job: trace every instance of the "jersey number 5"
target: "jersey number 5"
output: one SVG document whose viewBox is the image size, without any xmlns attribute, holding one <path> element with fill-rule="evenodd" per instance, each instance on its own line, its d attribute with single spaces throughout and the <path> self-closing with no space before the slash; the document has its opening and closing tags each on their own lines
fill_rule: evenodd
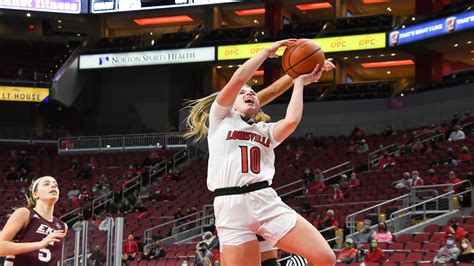
<svg viewBox="0 0 474 266">
<path fill-rule="evenodd" d="M 256 147 L 254 147 L 250 148 L 250 152 L 248 152 L 248 147 L 246 146 L 239 146 L 241 149 L 241 157 L 242 173 L 248 173 L 249 171 L 249 163 L 250 165 L 250 171 L 255 174 L 259 174 L 260 172 L 260 159 L 261 155 L 260 148 Z"/>
<path fill-rule="evenodd" d="M 39 250 L 38 259 L 43 262 L 49 262 L 51 259 L 51 251 L 49 249 L 43 248 Z"/>
</svg>

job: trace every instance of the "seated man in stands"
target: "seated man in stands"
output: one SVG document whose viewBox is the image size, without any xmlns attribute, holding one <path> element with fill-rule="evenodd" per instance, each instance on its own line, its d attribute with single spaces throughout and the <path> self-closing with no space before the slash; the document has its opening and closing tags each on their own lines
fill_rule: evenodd
<svg viewBox="0 0 474 266">
<path fill-rule="evenodd" d="M 465 229 L 461 226 L 458 223 L 456 218 L 452 218 L 450 221 L 450 225 L 445 232 L 445 233 L 442 239 L 444 243 L 446 241 L 447 241 L 449 235 L 452 235 L 455 239 L 458 243 L 459 242 L 465 237 L 466 233 Z"/>
<path fill-rule="evenodd" d="M 411 177 L 413 181 L 413 186 L 423 186 L 424 184 L 424 180 L 419 176 L 419 172 L 417 171 L 412 171 L 411 176 Z"/>
<path fill-rule="evenodd" d="M 339 184 L 335 184 L 332 189 L 330 189 L 328 196 L 328 200 L 329 202 L 333 202 L 342 201 L 344 198 L 344 193 L 341 191 L 340 186 Z"/>
<path fill-rule="evenodd" d="M 447 184 L 456 184 L 462 181 L 454 172 L 455 171 L 450 171 L 448 175 L 448 180 L 444 183 Z M 456 185 L 452 187 L 454 190 L 458 190 L 461 186 L 462 185 Z M 450 190 L 448 189 L 450 188 L 446 188 L 446 191 Z"/>
<path fill-rule="evenodd" d="M 346 174 L 342 174 L 340 178 L 338 183 L 341 189 L 344 190 L 349 187 L 349 182 Z"/>
<path fill-rule="evenodd" d="M 96 245 L 92 253 L 89 258 L 92 263 L 92 266 L 101 266 L 105 265 L 107 259 L 105 254 L 101 251 L 101 249 L 99 245 Z"/>
<path fill-rule="evenodd" d="M 315 182 L 310 183 L 307 188 L 306 193 L 309 194 L 315 194 L 321 192 L 322 192 L 327 189 L 326 188 L 325 184 L 320 179 L 316 177 L 314 181 Z"/>
<path fill-rule="evenodd" d="M 440 183 L 439 178 L 438 174 L 437 176 L 434 169 L 429 169 L 428 172 L 428 176 L 425 183 L 427 184 L 425 185 L 435 185 Z"/>
<path fill-rule="evenodd" d="M 472 160 L 472 156 L 469 153 L 469 148 L 466 146 L 462 146 L 461 150 L 461 154 L 457 156 L 459 157 L 456 159 L 459 161 L 457 162 L 462 162 L 467 163 L 471 161 Z"/>
<path fill-rule="evenodd" d="M 352 173 L 351 175 L 351 179 L 349 181 L 349 188 L 353 188 L 361 186 L 360 185 L 360 181 L 357 177 L 357 174 L 356 173 Z"/>
<path fill-rule="evenodd" d="M 365 219 L 364 222 L 364 226 L 362 230 L 360 231 L 359 232 L 357 240 L 356 240 L 358 244 L 362 244 L 369 243 L 372 239 L 374 232 L 371 228 L 371 224 L 372 224 L 371 220 L 367 219 Z"/>
<path fill-rule="evenodd" d="M 388 230 L 387 225 L 384 221 L 378 223 L 378 231 L 375 231 L 373 234 L 372 238 L 376 240 L 377 240 L 378 243 L 390 243 L 393 241 L 393 237 L 390 231 Z"/>
<path fill-rule="evenodd" d="M 139 245 L 135 242 L 134 237 L 131 233 L 128 237 L 127 241 L 123 243 L 123 252 L 122 261 L 126 263 L 131 262 L 129 261 L 134 261 L 139 251 L 138 246 Z"/>
<path fill-rule="evenodd" d="M 6 174 L 5 179 L 11 181 L 17 181 L 19 180 L 19 176 L 17 172 L 15 167 L 13 166 L 11 166 L 10 169 L 10 171 Z"/>
<path fill-rule="evenodd" d="M 460 244 L 461 249 L 461 253 L 458 257 L 458 262 L 466 262 L 466 263 L 470 262 L 474 262 L 474 251 L 471 244 L 469 239 L 465 238 L 464 237 L 461 241 L 461 246 Z"/>
<path fill-rule="evenodd" d="M 305 172 L 303 178 L 305 186 L 306 186 L 314 181 L 314 177 L 315 177 L 314 175 L 309 168 L 305 168 Z"/>
<path fill-rule="evenodd" d="M 383 156 L 378 162 L 375 169 L 378 170 L 382 170 L 392 168 L 395 163 L 395 162 L 392 156 L 387 152 L 385 152 Z"/>
<path fill-rule="evenodd" d="M 206 261 L 210 261 L 212 259 L 213 255 L 211 251 L 209 251 L 208 246 L 204 241 L 202 241 L 198 243 L 196 247 L 196 255 L 194 259 L 194 265 L 197 266 L 207 266 Z"/>
<path fill-rule="evenodd" d="M 351 133 L 351 137 L 356 141 L 358 141 L 363 139 L 368 136 L 367 135 L 363 130 L 356 126 L 355 126 L 352 132 Z"/>
<path fill-rule="evenodd" d="M 142 259 L 147 260 L 151 260 L 160 258 L 165 256 L 166 252 L 161 244 L 162 243 L 158 240 L 155 241 L 155 242 L 145 246 L 144 248 L 144 252 L 142 256 Z"/>
<path fill-rule="evenodd" d="M 450 135 L 448 141 L 455 141 L 462 140 L 466 138 L 465 133 L 462 131 L 460 126 L 459 125 L 455 125 L 453 128 L 453 130 Z"/>
<path fill-rule="evenodd" d="M 73 200 L 75 198 L 79 199 L 78 198 L 80 194 L 79 188 L 78 190 L 76 183 L 75 185 L 74 183 L 71 189 L 68 193 L 67 196 L 69 200 Z"/>
<path fill-rule="evenodd" d="M 378 243 L 376 239 L 373 239 L 370 241 L 369 252 L 366 254 L 364 262 L 369 263 L 378 263 L 385 262 L 387 258 L 381 249 L 378 245 Z"/>
<path fill-rule="evenodd" d="M 383 136 L 389 136 L 393 134 L 394 134 L 394 132 L 391 127 L 390 125 L 387 125 L 385 129 L 381 134 Z"/>
<path fill-rule="evenodd" d="M 403 173 L 403 177 L 401 180 L 393 182 L 392 185 L 397 189 L 410 189 L 413 183 L 413 181 L 409 172 L 405 172 Z"/>
<path fill-rule="evenodd" d="M 338 261 L 340 262 L 347 263 L 351 263 L 355 261 L 357 254 L 357 250 L 353 240 L 351 238 L 347 237 L 345 243 L 345 245 L 341 250 L 337 258 Z"/>
<path fill-rule="evenodd" d="M 455 239 L 454 235 L 450 234 L 449 234 L 446 241 L 446 245 L 441 248 L 436 255 L 433 260 L 433 263 L 449 263 L 456 262 L 459 254 L 460 253 L 459 249 L 456 245 Z"/>
<path fill-rule="evenodd" d="M 359 154 L 368 152 L 369 151 L 369 147 L 368 144 L 367 144 L 365 139 L 362 139 L 359 144 L 357 148 L 357 151 Z"/>
</svg>

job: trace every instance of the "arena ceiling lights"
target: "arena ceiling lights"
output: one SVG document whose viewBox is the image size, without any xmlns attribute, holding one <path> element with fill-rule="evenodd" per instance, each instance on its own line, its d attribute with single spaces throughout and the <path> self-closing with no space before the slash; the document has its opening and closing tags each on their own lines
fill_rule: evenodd
<svg viewBox="0 0 474 266">
<path fill-rule="evenodd" d="M 192 18 L 186 15 L 181 15 L 177 16 L 158 17 L 150 18 L 144 18 L 134 19 L 133 21 L 140 26 L 153 25 L 158 25 L 176 23 L 190 22 L 194 21 Z"/>
<path fill-rule="evenodd" d="M 297 8 L 302 11 L 318 9 L 332 8 L 332 5 L 328 2 L 318 2 L 320 3 L 316 3 L 304 4 L 296 5 Z"/>
<path fill-rule="evenodd" d="M 364 68 L 374 68 L 387 67 L 400 66 L 413 65 L 415 64 L 413 60 L 409 59 L 410 60 L 403 60 L 389 61 L 373 62 L 367 63 L 363 63 L 360 65 Z"/>
<path fill-rule="evenodd" d="M 256 9 L 252 9 L 240 10 L 236 10 L 235 13 L 239 16 L 246 16 L 257 15 L 261 15 L 265 14 L 265 8 L 258 8 Z"/>
</svg>

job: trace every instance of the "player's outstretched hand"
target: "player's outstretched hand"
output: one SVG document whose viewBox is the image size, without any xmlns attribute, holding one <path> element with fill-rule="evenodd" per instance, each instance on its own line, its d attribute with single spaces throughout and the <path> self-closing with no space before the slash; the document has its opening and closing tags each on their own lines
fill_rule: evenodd
<svg viewBox="0 0 474 266">
<path fill-rule="evenodd" d="M 303 82 L 304 85 L 307 85 L 311 83 L 319 81 L 323 72 L 324 68 L 320 68 L 319 64 L 317 64 L 313 71 L 311 73 L 307 74 L 301 75 L 294 80 L 295 84 L 297 82 Z"/>
<path fill-rule="evenodd" d="M 64 239 L 65 235 L 63 230 L 59 230 L 52 233 L 47 236 L 41 241 L 40 242 L 40 248 L 44 248 L 48 246 L 51 242 L 60 242 L 63 237 Z"/>
<path fill-rule="evenodd" d="M 267 48 L 269 52 L 269 57 L 272 58 L 277 58 L 276 52 L 280 47 L 284 46 L 288 46 L 295 43 L 297 39 L 284 39 L 286 40 L 281 40 L 276 42 L 271 46 Z"/>
</svg>

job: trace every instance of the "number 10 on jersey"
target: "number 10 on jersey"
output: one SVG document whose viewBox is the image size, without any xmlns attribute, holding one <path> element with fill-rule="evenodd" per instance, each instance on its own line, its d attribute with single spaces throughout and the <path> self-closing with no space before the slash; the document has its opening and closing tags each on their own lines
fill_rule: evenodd
<svg viewBox="0 0 474 266">
<path fill-rule="evenodd" d="M 259 174 L 260 172 L 260 161 L 261 155 L 260 148 L 258 147 L 254 147 L 250 148 L 250 152 L 247 146 L 239 146 L 241 150 L 241 159 L 242 173 L 248 173 L 249 171 L 249 164 L 250 166 L 250 171 L 255 174 Z"/>
</svg>

